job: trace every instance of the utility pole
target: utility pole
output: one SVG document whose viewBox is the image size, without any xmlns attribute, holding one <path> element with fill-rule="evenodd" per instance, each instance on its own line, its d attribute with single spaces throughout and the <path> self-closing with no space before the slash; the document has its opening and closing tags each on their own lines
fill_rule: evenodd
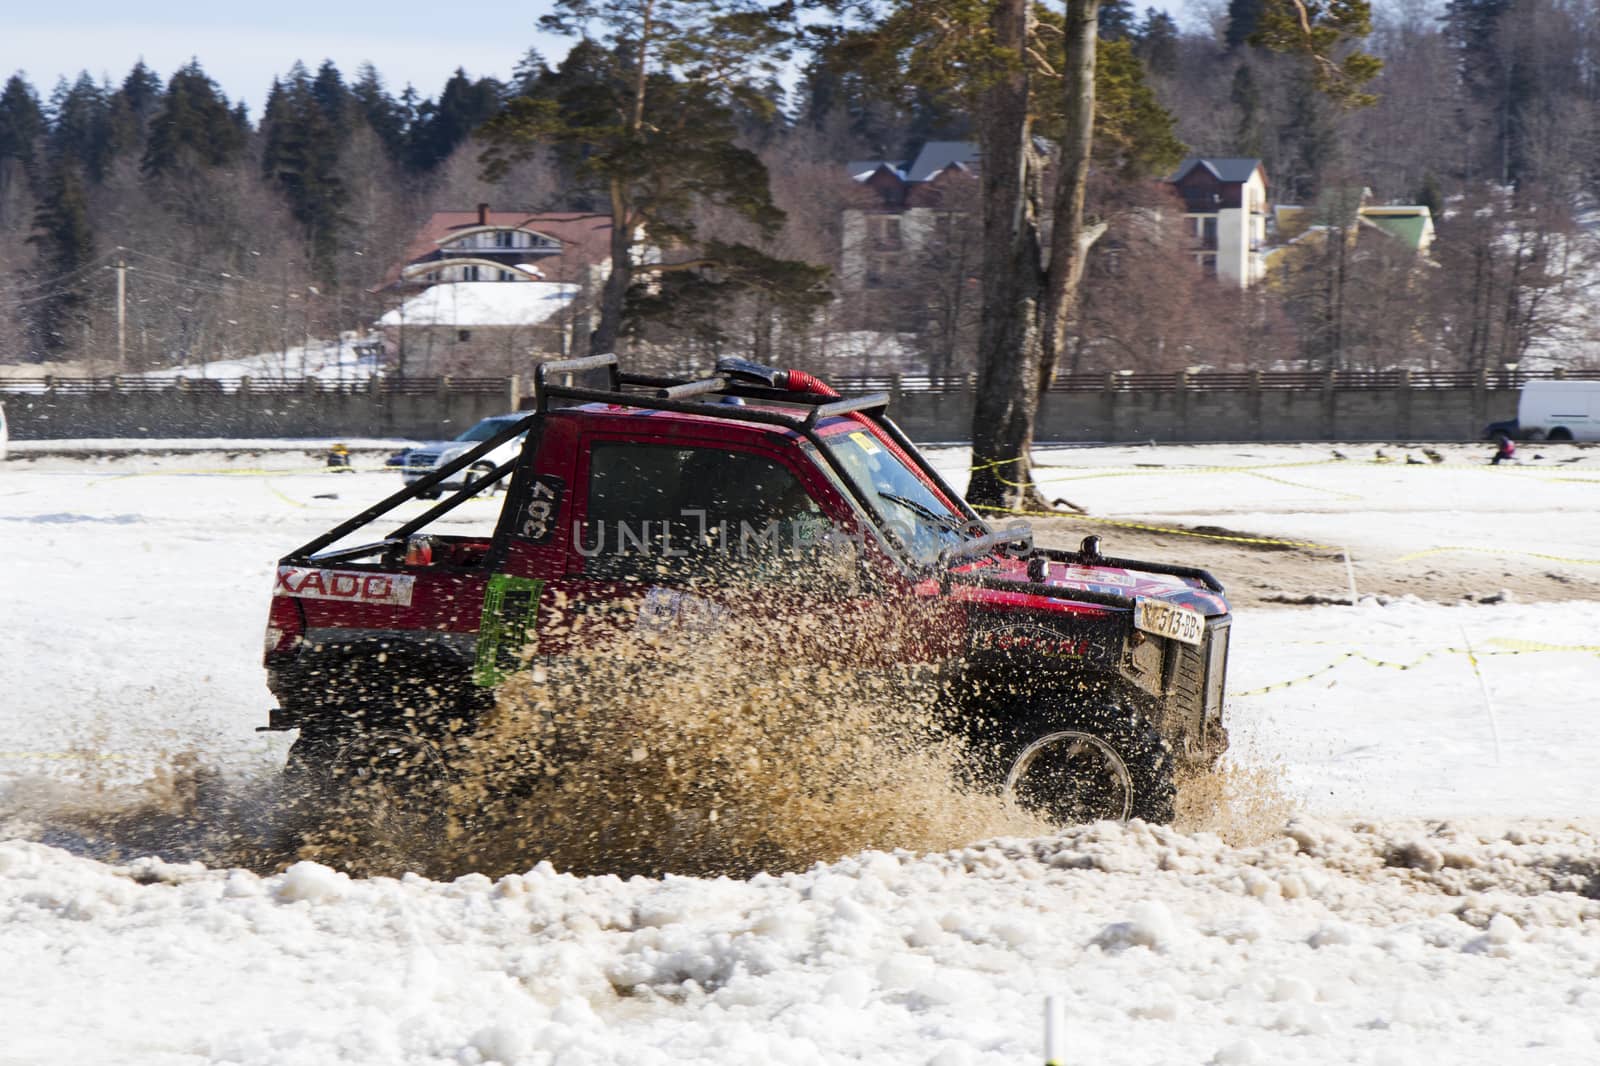
<svg viewBox="0 0 1600 1066">
<path fill-rule="evenodd" d="M 126 263 L 119 246 L 119 256 L 116 263 L 117 313 L 117 331 L 118 373 L 126 372 Z"/>
</svg>

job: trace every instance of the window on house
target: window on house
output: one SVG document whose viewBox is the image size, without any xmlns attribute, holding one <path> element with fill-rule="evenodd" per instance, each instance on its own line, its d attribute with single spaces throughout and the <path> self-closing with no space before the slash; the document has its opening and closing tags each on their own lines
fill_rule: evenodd
<svg viewBox="0 0 1600 1066">
<path fill-rule="evenodd" d="M 480 281 L 480 268 L 476 265 L 468 265 L 463 268 L 463 280 L 470 281 Z"/>
<path fill-rule="evenodd" d="M 901 245 L 901 219 L 895 215 L 873 215 L 868 217 L 868 235 L 875 248 L 898 249 Z"/>
<path fill-rule="evenodd" d="M 1214 255 L 1204 255 L 1200 257 L 1200 264 L 1204 275 L 1208 277 L 1215 277 L 1217 274 L 1217 257 Z"/>
<path fill-rule="evenodd" d="M 872 289 L 892 288 L 897 284 L 899 276 L 899 257 L 894 255 L 874 254 L 867 256 L 867 269 L 864 287 Z"/>
<path fill-rule="evenodd" d="M 498 281 L 507 282 L 516 280 L 516 276 L 513 271 L 504 270 L 498 271 Z"/>
<path fill-rule="evenodd" d="M 1217 247 L 1217 220 L 1214 216 L 1202 220 L 1201 238 L 1204 247 L 1213 248 Z"/>
<path fill-rule="evenodd" d="M 471 329 L 459 329 L 457 332 L 457 339 L 458 343 L 467 342 L 471 339 Z"/>
</svg>

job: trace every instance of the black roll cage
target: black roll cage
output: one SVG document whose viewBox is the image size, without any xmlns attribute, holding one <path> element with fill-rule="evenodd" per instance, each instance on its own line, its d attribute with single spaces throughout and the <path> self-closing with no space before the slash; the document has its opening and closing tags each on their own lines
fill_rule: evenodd
<svg viewBox="0 0 1600 1066">
<path fill-rule="evenodd" d="M 1079 564 L 1120 566 L 1201 581 L 1207 589 L 1221 593 L 1222 587 L 1210 573 L 1196 568 L 1101 557 L 1088 543 L 1078 552 L 1034 548 L 1031 530 L 1021 523 L 996 531 L 944 480 L 886 413 L 890 397 L 881 391 L 849 399 L 738 381 L 730 372 L 696 380 L 623 373 L 614 353 L 537 364 L 535 371 L 536 409 L 441 468 L 387 497 L 285 556 L 281 564 L 328 564 L 371 554 L 416 532 L 514 470 L 523 458 L 520 453 L 478 479 L 469 479 L 451 495 L 399 527 L 381 541 L 318 555 L 329 545 L 445 481 L 503 443 L 536 429 L 555 401 L 608 404 L 688 414 L 790 429 L 810 442 L 867 515 L 874 513 L 869 498 L 822 440 L 816 427 L 825 418 L 855 413 L 869 417 L 915 465 L 984 534 L 957 550 L 945 552 L 935 564 L 917 568 L 939 573 L 943 582 L 1020 591 L 1056 599 L 1132 609 L 1132 597 L 951 570 L 951 563 L 988 553 L 1007 544 L 1021 545 L 1024 553 Z M 729 398 L 800 407 L 796 414 L 724 402 Z M 603 373 L 604 388 L 573 384 L 575 377 Z M 716 395 L 719 403 L 699 399 Z"/>
</svg>

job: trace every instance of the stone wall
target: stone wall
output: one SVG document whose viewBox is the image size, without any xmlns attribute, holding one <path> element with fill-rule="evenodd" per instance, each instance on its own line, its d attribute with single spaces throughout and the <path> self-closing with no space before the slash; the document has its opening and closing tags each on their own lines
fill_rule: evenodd
<svg viewBox="0 0 1600 1066">
<path fill-rule="evenodd" d="M 1476 386 L 1414 388 L 1405 383 L 1393 388 L 1339 389 L 1330 384 L 1303 388 L 1127 388 L 1108 378 L 1106 389 L 1047 393 L 1040 405 L 1036 437 L 1041 442 L 1097 441 L 1110 442 L 1298 441 L 1310 440 L 1441 441 L 1480 439 L 1487 423 L 1515 416 L 1519 389 Z M 433 439 L 450 438 L 483 417 L 516 409 L 523 387 L 516 377 L 497 384 L 476 380 L 470 390 L 445 380 L 427 387 L 397 391 L 368 386 L 342 388 L 310 382 L 303 387 L 245 388 L 228 392 L 196 387 L 122 390 L 69 388 L 2 394 L 13 439 L 247 437 L 363 437 Z M 970 437 L 971 390 L 930 392 L 894 389 L 890 413 L 910 437 L 920 441 L 958 441 Z"/>
<path fill-rule="evenodd" d="M 194 387 L 128 391 L 51 389 L 37 392 L 1 394 L 13 440 L 92 438 L 181 438 L 214 437 L 249 438 L 343 437 L 449 439 L 486 416 L 514 411 L 521 384 L 514 377 L 495 389 L 452 390 L 447 379 L 434 388 L 401 392 L 362 387 L 331 388 L 310 382 L 300 390 L 245 388 L 230 392 Z"/>
<path fill-rule="evenodd" d="M 1457 388 L 1346 390 L 1168 390 L 1047 393 L 1042 399 L 1036 425 L 1036 439 L 1041 442 L 1374 441 L 1444 441 L 1481 439 L 1487 423 L 1516 416 L 1518 389 Z M 906 391 L 893 396 L 890 414 L 915 441 L 952 441 L 969 439 L 972 399 L 970 392 L 921 393 Z"/>
</svg>

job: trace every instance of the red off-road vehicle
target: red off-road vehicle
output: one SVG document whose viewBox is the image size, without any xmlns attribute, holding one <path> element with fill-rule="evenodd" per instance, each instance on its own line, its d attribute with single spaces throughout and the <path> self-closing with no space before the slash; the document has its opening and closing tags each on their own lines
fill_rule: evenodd
<svg viewBox="0 0 1600 1066">
<path fill-rule="evenodd" d="M 719 587 L 757 588 L 772 611 L 837 610 L 838 627 L 870 614 L 902 629 L 872 646 L 937 671 L 954 710 L 946 719 L 971 744 L 976 777 L 1061 821 L 1106 817 L 1172 818 L 1176 764 L 1214 760 L 1226 745 L 1223 704 L 1230 617 L 1220 584 L 1203 570 L 1104 557 L 1094 536 L 1074 552 L 1036 547 L 1026 525 L 994 529 L 947 484 L 885 415 L 885 394 L 845 399 L 809 374 L 724 359 L 706 380 L 622 374 L 613 355 L 542 364 L 536 374 L 537 409 L 460 457 L 281 559 L 267 628 L 265 663 L 277 701 L 267 729 L 300 731 L 290 764 L 331 782 L 376 751 L 401 748 L 413 773 L 440 759 L 446 737 L 467 733 L 492 704 L 494 685 L 531 659 L 569 655 L 583 631 L 572 618 L 598 608 L 652 627 L 714 614 Z M 442 484 L 523 432 L 521 452 L 375 541 L 344 546 L 358 530 Z M 495 512 L 479 534 L 457 532 L 463 507 Z M 819 669 L 828 669 L 827 648 L 812 648 Z M 479 493 L 508 478 L 505 496 Z M 851 601 L 889 610 L 851 612 Z"/>
</svg>

